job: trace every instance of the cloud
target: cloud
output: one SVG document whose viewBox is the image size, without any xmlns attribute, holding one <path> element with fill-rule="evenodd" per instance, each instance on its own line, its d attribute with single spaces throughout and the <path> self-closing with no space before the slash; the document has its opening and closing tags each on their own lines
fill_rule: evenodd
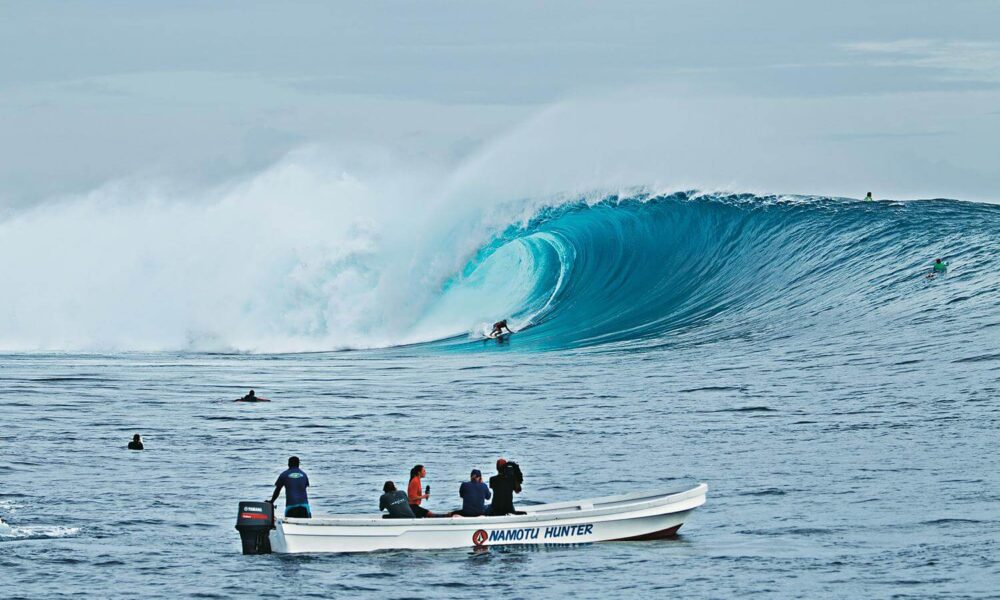
<svg viewBox="0 0 1000 600">
<path fill-rule="evenodd" d="M 1000 82 L 1000 42 L 956 41 L 929 39 L 901 39 L 887 42 L 857 42 L 841 45 L 845 50 L 866 55 L 869 65 L 880 67 L 904 67 L 945 71 L 944 79 L 989 82 Z"/>
</svg>

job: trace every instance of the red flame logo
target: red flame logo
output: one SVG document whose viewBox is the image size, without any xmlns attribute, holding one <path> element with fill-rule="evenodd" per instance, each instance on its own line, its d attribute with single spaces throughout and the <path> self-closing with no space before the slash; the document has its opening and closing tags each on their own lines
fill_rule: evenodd
<svg viewBox="0 0 1000 600">
<path fill-rule="evenodd" d="M 472 540 L 475 546 L 483 546 L 488 539 L 488 533 L 484 530 L 480 529 L 480 530 L 475 531 L 472 537 Z"/>
</svg>

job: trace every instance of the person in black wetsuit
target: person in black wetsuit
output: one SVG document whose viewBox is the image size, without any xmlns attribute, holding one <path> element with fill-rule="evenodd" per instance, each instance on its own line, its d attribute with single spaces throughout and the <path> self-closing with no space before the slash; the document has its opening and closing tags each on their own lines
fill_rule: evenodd
<svg viewBox="0 0 1000 600">
<path fill-rule="evenodd" d="M 144 446 L 140 434 L 136 433 L 133 437 L 132 441 L 128 442 L 127 448 L 130 450 L 143 450 Z"/>
<path fill-rule="evenodd" d="M 499 516 L 511 514 L 520 514 L 513 507 L 513 493 L 521 493 L 521 485 L 523 481 L 519 467 L 514 463 L 509 463 L 503 458 L 499 458 L 496 464 L 498 473 L 489 479 L 489 486 L 493 492 L 493 500 L 488 515 Z"/>
<path fill-rule="evenodd" d="M 234 402 L 269 402 L 269 400 L 265 398 L 257 397 L 255 394 L 255 392 L 252 388 L 247 395 L 235 400 Z"/>
</svg>

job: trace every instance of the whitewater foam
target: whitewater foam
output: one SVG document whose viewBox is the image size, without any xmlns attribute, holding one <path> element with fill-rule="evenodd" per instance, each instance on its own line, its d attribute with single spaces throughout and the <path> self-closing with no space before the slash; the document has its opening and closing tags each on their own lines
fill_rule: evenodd
<svg viewBox="0 0 1000 600">
<path fill-rule="evenodd" d="M 6 541 L 61 538 L 77 535 L 81 529 L 76 527 L 54 526 L 25 526 L 13 527 L 0 518 L 0 542 Z"/>
<path fill-rule="evenodd" d="M 389 345 L 420 313 L 426 291 L 438 285 L 460 265 L 461 258 L 420 247 L 422 240 L 433 236 L 434 220 L 407 214 L 406 205 L 422 193 L 417 178 L 373 183 L 348 174 L 314 156 L 298 154 L 250 180 L 178 199 L 154 187 L 110 186 L 78 198 L 20 213 L 0 223 L 0 252 L 20 259 L 2 265 L 5 286 L 18 292 L 0 299 L 0 347 L 11 350 L 62 349 L 66 350 L 163 349 L 288 351 Z"/>
</svg>

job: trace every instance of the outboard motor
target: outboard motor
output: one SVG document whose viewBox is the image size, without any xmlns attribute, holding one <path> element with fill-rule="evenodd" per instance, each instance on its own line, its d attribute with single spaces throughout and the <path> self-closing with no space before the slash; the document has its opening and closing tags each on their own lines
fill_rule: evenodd
<svg viewBox="0 0 1000 600">
<path fill-rule="evenodd" d="M 269 533 L 274 527 L 273 504 L 265 502 L 240 501 L 239 510 L 235 528 L 239 531 L 242 543 L 242 551 L 244 555 L 259 554 L 268 554 L 272 552 L 269 540 Z"/>
</svg>

